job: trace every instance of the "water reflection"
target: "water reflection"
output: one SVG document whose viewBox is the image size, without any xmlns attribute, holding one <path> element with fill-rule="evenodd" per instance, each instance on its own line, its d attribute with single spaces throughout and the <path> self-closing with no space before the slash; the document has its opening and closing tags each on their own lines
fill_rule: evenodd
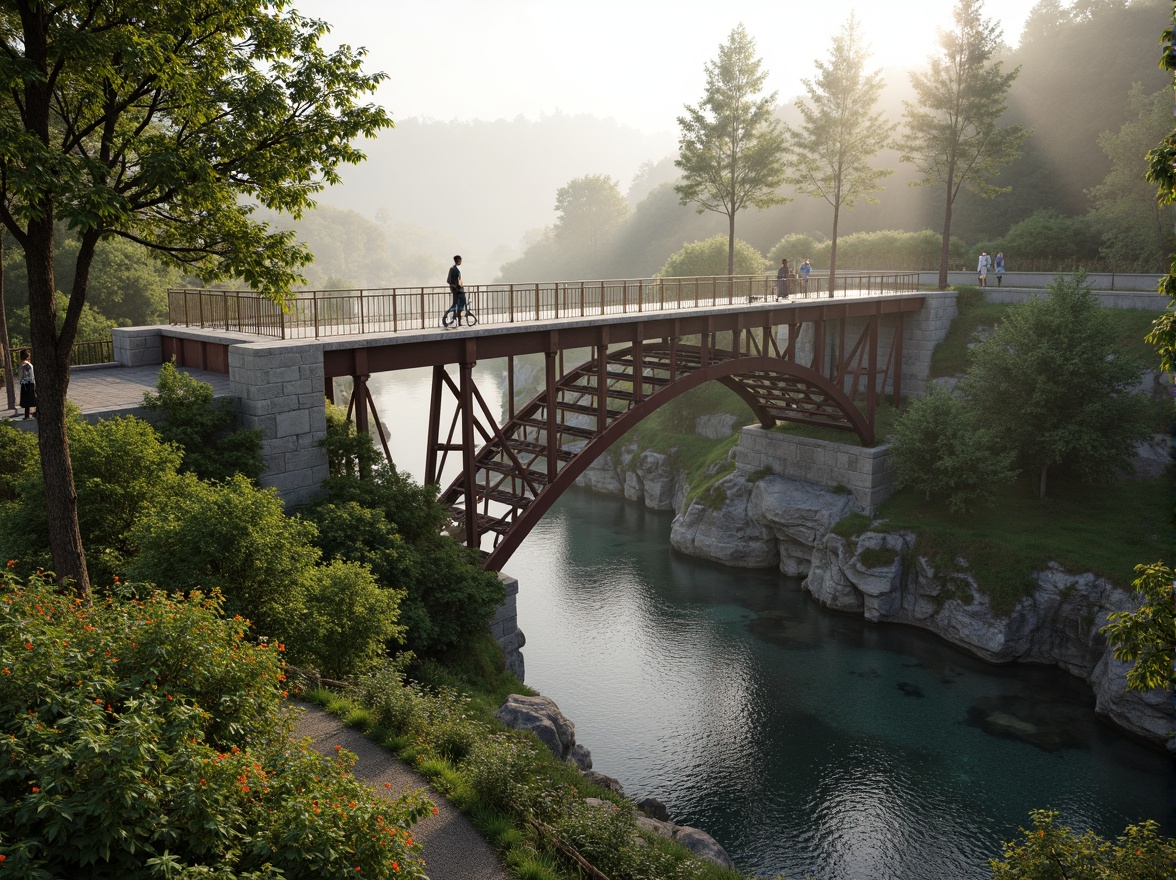
<svg viewBox="0 0 1176 880">
<path fill-rule="evenodd" d="M 868 625 L 859 617 L 821 611 L 789 580 L 773 572 L 731 570 L 684 557 L 668 549 L 670 515 L 618 500 L 574 491 L 557 504 L 512 558 L 507 570 L 520 580 L 520 623 L 525 632 L 528 683 L 553 697 L 576 724 L 577 739 L 592 750 L 596 769 L 621 779 L 629 795 L 658 797 L 676 821 L 704 828 L 718 839 L 742 868 L 759 874 L 851 880 L 930 880 L 990 877 L 987 862 L 1037 807 L 1057 808 L 1067 823 L 1114 837 L 1130 822 L 1153 817 L 1174 831 L 1170 797 L 1171 762 L 1165 755 L 1121 736 L 1094 718 L 1092 694 L 1083 683 L 1053 668 L 989 666 L 914 628 Z M 395 413 L 392 452 L 399 466 L 422 478 L 430 381 L 428 370 L 372 378 L 379 409 L 386 421 Z M 479 385 L 492 407 L 499 406 L 501 361 L 478 364 Z"/>
<path fill-rule="evenodd" d="M 646 511 L 636 505 L 577 491 L 559 503 L 517 552 L 508 569 L 520 580 L 520 622 L 527 635 L 528 683 L 553 696 L 577 726 L 577 738 L 592 750 L 596 768 L 623 781 L 629 795 L 659 797 L 677 821 L 702 827 L 719 839 L 742 868 L 761 874 L 826 878 L 901 878 L 988 877 L 987 859 L 1028 820 L 1029 809 L 1048 806 L 1061 810 L 1067 821 L 1114 836 L 1129 822 L 1151 817 L 1171 825 L 1168 758 L 1121 736 L 1095 720 L 1088 688 L 1054 668 L 988 666 L 913 628 L 868 626 L 861 618 L 819 610 L 792 582 L 773 572 L 731 570 L 683 557 L 668 550 L 669 514 Z"/>
</svg>

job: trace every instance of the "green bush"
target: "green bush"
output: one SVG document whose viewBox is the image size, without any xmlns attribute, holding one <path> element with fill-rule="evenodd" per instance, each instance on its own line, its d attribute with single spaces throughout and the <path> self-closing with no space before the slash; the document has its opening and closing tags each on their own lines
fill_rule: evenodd
<svg viewBox="0 0 1176 880">
<path fill-rule="evenodd" d="M 204 479 L 219 481 L 240 473 L 256 481 L 266 469 L 261 455 L 262 431 L 254 429 L 234 429 L 236 414 L 233 401 L 223 400 L 216 405 L 212 386 L 182 372 L 171 361 L 162 365 L 158 375 L 157 392 L 144 394 L 143 407 L 159 415 L 155 426 L 164 441 L 174 443 L 184 451 L 181 471 L 194 473 Z"/>
<path fill-rule="evenodd" d="M 727 235 L 719 234 L 708 239 L 685 244 L 680 250 L 671 255 L 658 273 L 657 277 L 727 276 L 729 239 Z M 752 245 L 737 239 L 735 243 L 734 275 L 758 275 L 767 271 L 768 263 L 762 254 Z"/>
<path fill-rule="evenodd" d="M 260 634 L 289 641 L 300 628 L 300 619 L 305 612 L 304 583 L 321 554 L 312 543 L 317 533 L 313 524 L 296 517 L 287 517 L 275 490 L 261 490 L 240 474 L 220 484 L 205 483 L 188 473 L 176 479 L 176 490 L 142 516 L 131 530 L 131 541 L 139 550 L 127 567 L 128 576 L 134 581 L 158 584 L 185 591 L 216 588 L 224 593 L 227 613 L 249 617 Z"/>
<path fill-rule="evenodd" d="M 398 624 L 400 603 L 404 596 L 403 592 L 380 588 L 368 567 L 355 563 L 335 560 L 325 565 L 315 566 L 305 573 L 304 601 L 306 610 L 297 627 L 292 660 L 312 664 L 328 677 L 341 678 L 364 671 L 382 658 L 390 645 L 403 641 L 405 629 Z"/>
<path fill-rule="evenodd" d="M 977 505 L 991 503 L 996 488 L 1015 479 L 1014 453 L 1000 450 L 997 437 L 981 426 L 963 402 L 939 386 L 933 384 L 925 396 L 913 402 L 895 427 L 892 445 L 897 487 L 909 487 L 927 499 L 944 499 L 952 512 L 965 512 Z"/>
<path fill-rule="evenodd" d="M 214 880 L 426 875 L 408 829 L 430 806 L 416 794 L 391 803 L 350 775 L 351 758 L 343 753 L 328 764 L 306 746 L 292 743 L 290 714 L 283 708 L 281 645 L 251 643 L 245 623 L 221 618 L 219 602 L 194 596 L 185 601 L 154 592 L 133 600 L 109 596 L 90 605 L 60 594 L 36 576 L 25 585 L 12 576 L 0 574 L 0 868 L 12 876 L 90 878 L 206 877 Z"/>
<path fill-rule="evenodd" d="M 132 417 L 116 418 L 89 424 L 73 413 L 68 422 L 70 453 L 78 504 L 78 519 L 93 582 L 108 585 L 121 570 L 124 559 L 133 551 L 132 527 L 143 511 L 169 496 L 181 457 L 176 447 L 162 441 L 146 422 Z M 29 573 L 39 567 L 50 568 L 48 520 L 44 501 L 44 487 L 39 458 L 25 460 L 21 473 L 12 477 L 12 484 L 20 501 L 0 512 L 0 545 L 7 557 L 20 560 L 22 572 Z"/>
<path fill-rule="evenodd" d="M 994 880 L 1128 880 L 1168 880 L 1176 874 L 1176 841 L 1157 835 L 1158 824 L 1150 820 L 1137 825 L 1129 825 L 1115 842 L 1106 841 L 1089 830 L 1079 834 L 1058 823 L 1058 812 L 1051 810 L 1031 811 L 1033 830 L 1022 829 L 1023 840 L 1004 844 L 1003 858 L 990 860 Z"/>
</svg>

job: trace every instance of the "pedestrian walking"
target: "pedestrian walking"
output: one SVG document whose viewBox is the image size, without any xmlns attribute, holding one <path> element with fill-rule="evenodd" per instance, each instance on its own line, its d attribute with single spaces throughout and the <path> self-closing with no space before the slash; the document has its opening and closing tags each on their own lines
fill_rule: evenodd
<svg viewBox="0 0 1176 880">
<path fill-rule="evenodd" d="M 986 287 L 986 280 L 988 272 L 991 267 L 991 256 L 983 250 L 979 258 L 977 273 L 980 287 Z"/>
<path fill-rule="evenodd" d="M 1005 260 L 1003 252 L 998 252 L 994 261 L 994 269 L 998 283 L 998 287 L 1002 286 L 1002 282 L 1005 269 Z"/>
<path fill-rule="evenodd" d="M 20 353 L 19 377 L 20 389 L 19 405 L 24 409 L 24 420 L 30 419 L 30 410 L 37 407 L 35 376 L 35 371 L 30 359 L 29 349 L 22 349 Z"/>
<path fill-rule="evenodd" d="M 462 314 L 466 308 L 466 298 L 460 268 L 463 258 L 459 255 L 454 255 L 454 264 L 448 272 L 447 280 L 452 296 L 451 310 L 454 316 L 456 326 L 462 326 Z"/>
<path fill-rule="evenodd" d="M 786 258 L 782 258 L 780 266 L 777 273 L 777 285 L 776 300 L 778 301 L 787 297 L 789 293 L 788 286 L 788 282 L 790 271 L 788 262 Z"/>
<path fill-rule="evenodd" d="M 802 288 L 804 293 L 808 294 L 809 277 L 812 270 L 811 264 L 809 258 L 805 258 L 800 267 L 799 271 L 802 281 Z"/>
</svg>

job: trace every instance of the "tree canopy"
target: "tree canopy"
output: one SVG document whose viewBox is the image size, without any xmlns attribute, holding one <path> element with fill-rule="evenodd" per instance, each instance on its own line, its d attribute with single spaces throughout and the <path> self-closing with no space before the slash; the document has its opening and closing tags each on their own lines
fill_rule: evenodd
<svg viewBox="0 0 1176 880">
<path fill-rule="evenodd" d="M 1123 351 L 1111 326 L 1102 317 L 1102 307 L 1081 274 L 1056 279 L 1047 298 L 1013 305 L 988 337 L 972 347 L 968 372 L 959 385 L 965 399 L 982 423 L 998 437 L 1002 446 L 1015 452 L 1017 465 L 1035 475 L 1038 495 L 1045 498 L 1049 468 L 1062 466 L 1088 481 L 1105 480 L 1129 464 L 1136 443 L 1150 434 L 1143 397 L 1130 393 L 1138 381 L 1141 365 Z"/>
<path fill-rule="evenodd" d="M 835 283 L 839 221 L 841 208 L 852 209 L 859 198 L 874 201 L 871 195 L 881 189 L 881 180 L 892 173 L 891 169 L 875 168 L 871 163 L 878 152 L 888 145 L 894 126 L 887 123 L 882 113 L 873 111 L 884 86 L 880 71 L 868 73 L 865 68 L 867 54 L 855 17 L 853 13 L 834 38 L 828 60 L 814 62 L 819 75 L 813 80 L 802 80 L 809 100 L 797 99 L 796 104 L 804 123 L 798 128 L 789 128 L 788 152 L 793 164 L 787 180 L 803 194 L 824 199 L 833 209 L 829 272 L 830 291 Z"/>
<path fill-rule="evenodd" d="M 1018 156 L 1027 133 L 1018 125 L 999 126 L 1006 106 L 1006 94 L 1019 71 L 1004 72 L 1002 62 L 994 60 L 1001 41 L 1001 29 L 993 22 L 982 17 L 982 0 L 957 0 L 954 12 L 955 29 L 939 33 L 939 52 L 929 58 L 927 72 L 911 72 L 910 78 L 918 103 L 905 102 L 905 130 L 902 161 L 912 163 L 922 177 L 917 183 L 944 186 L 945 201 L 939 280 L 940 289 L 946 288 L 953 204 L 964 187 L 985 198 L 1005 191 L 990 181 L 1002 168 Z"/>
<path fill-rule="evenodd" d="M 384 77 L 362 71 L 363 52 L 344 46 L 329 52 L 320 44 L 328 25 L 299 15 L 283 0 L 214 0 L 204 4 L 148 3 L 138 0 L 64 0 L 55 4 L 18 0 L 0 9 L 0 221 L 23 253 L 28 275 L 31 340 L 38 368 L 39 431 L 56 573 L 86 592 L 89 584 L 74 502 L 64 409 L 70 351 L 87 296 L 90 271 L 99 241 L 112 235 L 135 241 L 206 279 L 236 277 L 277 298 L 296 282 L 309 255 L 289 231 L 272 231 L 252 217 L 256 205 L 298 215 L 322 188 L 338 180 L 338 167 L 364 158 L 353 141 L 391 124 L 384 109 L 360 102 Z M 63 322 L 57 320 L 54 236 L 59 221 L 77 233 L 78 247 Z"/>
<path fill-rule="evenodd" d="M 767 76 L 755 54 L 755 43 L 741 24 L 732 31 L 726 44 L 720 46 L 718 59 L 705 64 L 706 88 L 699 106 L 685 106 L 686 115 L 678 117 L 680 158 L 675 163 L 683 172 L 683 181 L 675 187 L 683 205 L 696 203 L 698 212 L 713 211 L 728 217 L 728 274 L 734 274 L 735 254 L 735 223 L 737 212 L 747 207 L 763 208 L 787 201 L 778 191 L 785 178 L 784 153 L 785 137 L 772 114 L 777 93 L 759 97 Z"/>
</svg>

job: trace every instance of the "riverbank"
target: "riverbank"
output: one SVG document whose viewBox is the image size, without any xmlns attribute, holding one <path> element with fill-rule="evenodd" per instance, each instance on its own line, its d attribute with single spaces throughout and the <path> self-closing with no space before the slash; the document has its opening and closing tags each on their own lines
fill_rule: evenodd
<svg viewBox="0 0 1176 880">
<path fill-rule="evenodd" d="M 1095 694 L 1098 712 L 1124 731 L 1160 746 L 1170 739 L 1174 724 L 1170 699 L 1163 693 L 1142 694 L 1125 690 L 1126 663 L 1114 659 L 1100 631 L 1109 613 L 1133 608 L 1134 599 L 1126 590 L 1091 572 L 1068 570 L 1045 559 L 1031 574 L 1033 585 L 1011 603 L 992 602 L 967 559 L 949 556 L 946 560 L 920 555 L 917 535 L 862 516 L 866 509 L 851 489 L 825 476 L 826 487 L 768 472 L 765 463 L 797 461 L 796 441 L 777 433 L 745 427 L 729 457 L 735 465 L 715 480 L 704 497 L 695 497 L 668 455 L 628 448 L 618 458 L 598 460 L 580 482 L 588 488 L 675 512 L 670 543 L 681 553 L 740 568 L 778 568 L 782 573 L 803 578 L 803 588 L 829 609 L 860 614 L 874 623 L 901 623 L 921 627 L 991 663 L 1048 663 L 1087 681 Z M 861 517 L 853 534 L 837 535 L 836 526 L 855 512 Z M 803 446 L 824 445 L 827 461 L 849 460 L 824 441 L 804 441 Z M 986 537 L 995 548 L 1002 545 L 998 530 Z M 743 445 L 750 439 L 757 453 L 750 457 Z"/>
</svg>

